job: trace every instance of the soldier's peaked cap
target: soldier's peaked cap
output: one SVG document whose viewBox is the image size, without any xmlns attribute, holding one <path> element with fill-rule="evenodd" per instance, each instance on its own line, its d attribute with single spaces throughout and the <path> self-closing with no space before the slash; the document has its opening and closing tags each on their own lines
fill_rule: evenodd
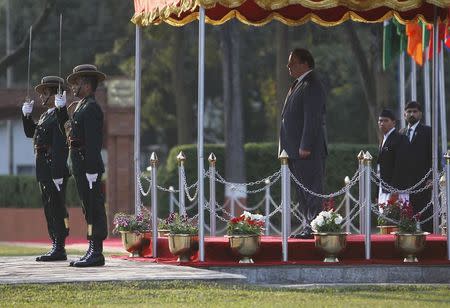
<svg viewBox="0 0 450 308">
<path fill-rule="evenodd" d="M 41 79 L 41 83 L 39 84 L 35 87 L 35 91 L 40 94 L 43 94 L 45 88 L 57 88 L 60 86 L 62 90 L 66 90 L 64 79 L 60 77 L 56 76 L 45 76 Z"/>
<path fill-rule="evenodd" d="M 106 75 L 98 70 L 96 66 L 91 64 L 83 64 L 76 66 L 73 70 L 72 74 L 70 74 L 67 78 L 67 83 L 72 84 L 74 83 L 76 78 L 81 77 L 86 77 L 90 76 L 92 77 L 96 77 L 98 82 L 104 81 L 106 79 Z"/>
</svg>

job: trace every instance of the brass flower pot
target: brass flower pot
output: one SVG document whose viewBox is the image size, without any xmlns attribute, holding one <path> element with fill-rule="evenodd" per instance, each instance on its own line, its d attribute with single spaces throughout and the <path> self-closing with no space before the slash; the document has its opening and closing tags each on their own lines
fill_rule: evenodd
<svg viewBox="0 0 450 308">
<path fill-rule="evenodd" d="M 380 225 L 382 226 L 377 226 L 378 230 L 379 228 L 379 234 L 384 235 L 388 235 L 394 232 L 398 232 L 399 230 L 398 226 L 392 225 Z"/>
<path fill-rule="evenodd" d="M 158 237 L 167 237 L 170 232 L 170 230 L 166 229 L 158 229 Z"/>
<path fill-rule="evenodd" d="M 349 233 L 345 232 L 337 232 L 335 233 L 313 233 L 315 240 L 315 246 L 321 249 L 325 253 L 325 257 L 323 262 L 328 262 L 332 263 L 339 262 L 339 260 L 337 257 L 341 251 L 345 248 L 347 243 L 346 238 Z"/>
<path fill-rule="evenodd" d="M 182 262 L 189 262 L 191 257 L 196 250 L 198 250 L 198 235 L 178 234 L 169 234 L 168 236 L 169 248 L 170 252 L 174 255 L 179 256 L 177 261 Z"/>
<path fill-rule="evenodd" d="M 151 232 L 140 233 L 136 233 L 131 231 L 120 231 L 122 242 L 122 244 L 126 251 L 130 253 L 128 257 L 139 257 L 144 249 L 149 247 L 152 236 Z"/>
<path fill-rule="evenodd" d="M 415 233 L 411 234 L 396 232 L 392 232 L 395 236 L 395 246 L 402 254 L 406 258 L 404 258 L 403 262 L 418 262 L 417 255 L 424 249 L 426 242 L 426 235 L 430 234 L 427 232 Z"/>
<path fill-rule="evenodd" d="M 232 235 L 228 236 L 230 247 L 233 253 L 239 255 L 241 258 L 238 263 L 255 263 L 251 257 L 259 251 L 261 238 L 260 235 Z"/>
</svg>

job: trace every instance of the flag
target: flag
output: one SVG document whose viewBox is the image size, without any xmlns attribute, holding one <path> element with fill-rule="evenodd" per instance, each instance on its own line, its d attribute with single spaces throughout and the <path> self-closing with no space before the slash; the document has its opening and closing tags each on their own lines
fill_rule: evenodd
<svg viewBox="0 0 450 308">
<path fill-rule="evenodd" d="M 444 41 L 445 46 L 450 52 L 450 23 L 447 23 L 445 30 Z"/>
<path fill-rule="evenodd" d="M 438 53 L 440 53 L 442 48 L 442 43 L 441 43 L 444 39 L 445 38 L 446 26 L 444 23 L 440 23 L 438 27 Z M 428 58 L 430 61 L 433 57 L 434 36 L 434 32 L 433 25 L 429 25 L 427 26 L 430 31 L 429 48 Z"/>
<path fill-rule="evenodd" d="M 399 53 L 406 50 L 406 41 L 405 26 L 399 23 L 394 19 L 390 19 L 392 20 L 385 21 L 383 25 L 383 70 L 386 70 Z"/>
<path fill-rule="evenodd" d="M 417 64 L 423 65 L 423 59 L 422 30 L 422 26 L 418 23 L 406 23 L 406 34 L 408 38 L 408 45 L 407 50 L 408 54 L 412 57 Z"/>
</svg>

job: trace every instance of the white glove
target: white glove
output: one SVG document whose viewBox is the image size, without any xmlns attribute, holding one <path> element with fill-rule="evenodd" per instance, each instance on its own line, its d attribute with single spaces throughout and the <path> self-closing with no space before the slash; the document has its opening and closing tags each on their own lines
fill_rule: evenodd
<svg viewBox="0 0 450 308">
<path fill-rule="evenodd" d="M 66 104 L 66 91 L 63 91 L 63 94 L 56 94 L 55 97 L 55 105 L 57 108 L 61 108 L 65 106 Z"/>
<path fill-rule="evenodd" d="M 22 108 L 22 112 L 24 116 L 27 116 L 31 114 L 33 109 L 34 100 L 33 100 L 30 102 L 25 101 L 23 104 Z"/>
<path fill-rule="evenodd" d="M 86 173 L 86 177 L 89 183 L 89 188 L 92 189 L 93 187 L 93 183 L 96 182 L 98 175 L 98 173 L 92 174 Z"/>
<path fill-rule="evenodd" d="M 58 191 L 60 191 L 60 185 L 64 184 L 63 183 L 63 178 L 58 178 L 60 179 L 53 179 L 53 181 Z"/>
</svg>

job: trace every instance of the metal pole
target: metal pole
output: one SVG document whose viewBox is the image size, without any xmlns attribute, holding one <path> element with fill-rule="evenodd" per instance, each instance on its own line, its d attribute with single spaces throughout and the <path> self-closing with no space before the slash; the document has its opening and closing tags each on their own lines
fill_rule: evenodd
<svg viewBox="0 0 450 308">
<path fill-rule="evenodd" d="M 204 120 L 204 72 L 205 50 L 205 8 L 200 6 L 199 11 L 199 39 L 198 85 L 198 121 L 197 136 L 198 168 L 197 172 L 198 176 L 198 209 L 199 231 L 198 235 L 199 237 L 199 261 L 204 262 L 205 258 L 204 235 L 204 183 L 203 179 L 204 161 L 203 162 L 204 154 L 204 142 L 203 138 Z"/>
<path fill-rule="evenodd" d="M 346 189 L 345 198 L 345 217 L 350 217 L 348 216 L 350 212 L 350 189 L 348 188 Z M 347 175 L 344 180 L 345 185 L 347 186 L 350 182 L 350 179 Z M 346 232 L 350 232 L 350 227 L 352 222 L 350 221 L 346 226 Z"/>
<path fill-rule="evenodd" d="M 152 236 L 152 257 L 155 258 L 157 257 L 157 249 L 158 233 L 157 235 L 158 227 L 158 219 L 157 214 L 158 216 L 157 203 L 157 168 L 158 160 L 157 156 L 155 152 L 153 152 L 150 157 L 151 171 L 151 202 Z"/>
<path fill-rule="evenodd" d="M 177 156 L 178 168 L 178 178 L 179 196 L 178 200 L 179 208 L 179 214 L 182 215 L 186 214 L 185 203 L 185 174 L 184 163 L 186 159 L 185 155 L 181 150 L 180 152 Z"/>
<path fill-rule="evenodd" d="M 371 185 L 370 178 L 372 155 L 367 151 L 364 156 L 365 172 L 364 177 L 365 175 L 365 234 L 365 255 L 367 261 L 371 258 Z"/>
<path fill-rule="evenodd" d="M 174 188 L 173 186 L 169 186 L 169 212 L 172 213 L 174 212 L 174 202 L 175 204 L 174 198 L 175 200 L 174 193 Z"/>
<path fill-rule="evenodd" d="M 449 233 L 450 227 L 450 221 L 449 217 L 450 209 L 450 151 L 446 151 L 448 152 L 444 155 L 445 161 L 445 175 L 446 179 L 445 183 L 446 191 L 445 189 L 446 203 L 446 223 L 447 233 L 446 231 L 447 239 L 447 257 L 449 261 L 450 259 L 450 231 Z"/>
<path fill-rule="evenodd" d="M 438 50 L 437 46 L 438 38 L 438 22 L 437 13 L 435 7 L 435 18 L 433 27 L 434 31 L 433 34 L 434 36 L 433 41 L 434 43 L 432 65 L 433 65 L 432 70 L 432 144 L 433 148 L 432 152 L 433 186 L 432 196 L 433 204 L 433 233 L 438 233 L 438 215 L 434 215 L 438 209 L 438 140 L 438 128 L 439 124 L 438 119 L 438 107 L 439 103 L 438 90 L 438 61 Z"/>
<path fill-rule="evenodd" d="M 10 0 L 6 0 L 5 11 L 6 9 L 6 54 L 9 55 L 12 51 L 11 27 L 11 13 L 10 15 L 11 9 Z M 9 88 L 11 87 L 13 79 L 13 68 L 14 67 L 10 66 L 7 68 L 6 75 L 6 87 Z"/>
<path fill-rule="evenodd" d="M 135 91 L 134 102 L 135 106 L 134 125 L 134 157 L 135 179 L 134 187 L 135 195 L 135 213 L 136 215 L 140 213 L 141 202 L 138 182 L 138 177 L 140 174 L 140 126 L 141 104 L 141 40 L 141 34 L 140 27 L 136 25 L 135 30 Z"/>
<path fill-rule="evenodd" d="M 416 64 L 415 60 L 411 57 L 410 56 L 411 64 L 411 68 L 410 66 L 411 72 L 411 99 L 412 101 L 416 101 L 417 99 L 417 81 L 416 68 Z"/>
<path fill-rule="evenodd" d="M 282 198 L 281 202 L 282 206 L 282 261 L 287 263 L 288 259 L 288 239 L 289 235 L 288 230 L 288 220 L 290 216 L 290 197 L 288 187 L 290 184 L 290 175 L 288 165 L 288 155 L 284 149 L 279 157 L 281 164 L 281 182 Z"/>
<path fill-rule="evenodd" d="M 431 124 L 431 116 L 430 89 L 430 63 L 428 59 L 425 59 L 424 64 L 423 74 L 424 86 L 424 92 L 425 120 L 425 124 L 430 126 Z M 426 51 L 427 56 L 429 52 L 429 47 L 427 47 Z"/>
<path fill-rule="evenodd" d="M 212 236 L 216 236 L 216 197 L 215 172 L 216 156 L 212 153 L 211 153 L 208 159 L 210 166 L 209 165 L 210 176 L 209 180 L 210 196 L 210 235 Z"/>
<path fill-rule="evenodd" d="M 403 112 L 405 107 L 405 53 L 404 51 L 400 53 L 399 58 L 399 81 L 400 85 L 399 89 L 400 103 L 399 109 L 400 107 L 400 115 L 404 113 Z M 400 121 L 400 128 L 404 128 L 405 126 L 405 121 Z"/>
<path fill-rule="evenodd" d="M 440 117 L 441 139 L 441 153 L 446 153 L 447 149 L 447 132 L 446 113 L 446 109 L 445 86 L 445 76 L 444 53 L 443 49 L 439 54 L 439 86 L 440 108 Z M 442 40 L 442 46 L 444 46 L 444 42 Z"/>
<path fill-rule="evenodd" d="M 270 212 L 270 181 L 271 180 L 267 179 L 265 181 L 265 234 L 266 236 L 270 235 L 270 216 L 269 218 Z"/>
<path fill-rule="evenodd" d="M 364 234 L 365 226 L 365 210 L 364 206 L 365 198 L 365 182 L 364 171 L 365 173 L 364 164 L 364 152 L 361 150 L 357 156 L 358 162 L 358 168 L 360 176 L 359 179 L 359 196 L 358 201 L 360 210 L 359 213 L 359 226 L 360 234 Z"/>
</svg>

